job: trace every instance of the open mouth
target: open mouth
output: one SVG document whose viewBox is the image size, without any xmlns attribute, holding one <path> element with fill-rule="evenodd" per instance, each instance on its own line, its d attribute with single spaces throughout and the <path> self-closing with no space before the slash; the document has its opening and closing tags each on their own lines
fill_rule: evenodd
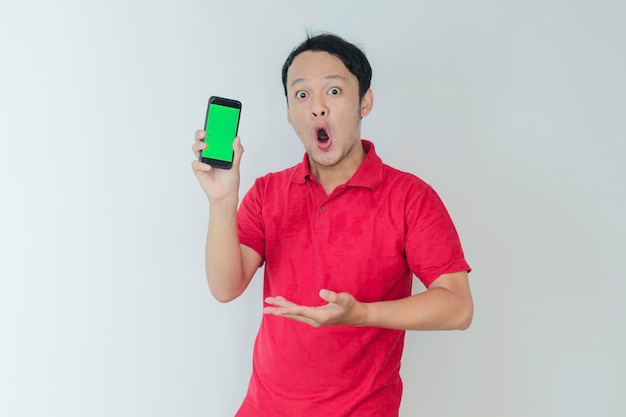
<svg viewBox="0 0 626 417">
<path fill-rule="evenodd" d="M 325 127 L 319 127 L 317 130 L 317 138 L 318 142 L 323 143 L 325 143 L 329 141 L 330 137 Z"/>
</svg>

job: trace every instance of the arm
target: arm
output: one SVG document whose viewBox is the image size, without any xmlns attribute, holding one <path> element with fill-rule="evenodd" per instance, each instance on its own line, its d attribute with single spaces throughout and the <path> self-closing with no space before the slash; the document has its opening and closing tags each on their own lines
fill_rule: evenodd
<svg viewBox="0 0 626 417">
<path fill-rule="evenodd" d="M 261 257 L 255 251 L 248 247 L 240 244 L 237 232 L 237 211 L 239 184 L 239 169 L 243 148 L 238 137 L 234 144 L 235 155 L 232 168 L 228 170 L 213 168 L 207 164 L 196 161 L 192 161 L 192 168 L 209 200 L 209 223 L 207 235 L 205 255 L 206 278 L 212 294 L 220 302 L 230 301 L 243 293 L 261 263 Z M 196 155 L 207 146 L 204 142 L 205 131 L 196 131 L 194 144 L 192 149 Z"/>
<path fill-rule="evenodd" d="M 261 257 L 257 252 L 247 246 L 240 244 L 237 232 L 236 208 L 214 204 L 210 206 L 209 222 L 205 253 L 205 267 L 207 281 L 212 294 L 219 302 L 227 302 L 236 298 L 244 292 L 261 263 Z"/>
<path fill-rule="evenodd" d="M 399 300 L 377 302 L 363 305 L 363 314 L 365 325 L 406 330 L 465 330 L 470 326 L 473 315 L 473 303 L 468 281 L 468 275 L 466 271 L 442 275 L 430 285 L 427 291 Z"/>
<path fill-rule="evenodd" d="M 337 293 L 326 290 L 320 290 L 320 297 L 329 304 L 318 307 L 309 307 L 299 306 L 281 297 L 269 298 L 265 301 L 273 306 L 265 308 L 264 313 L 279 315 L 310 324 L 315 327 L 344 324 L 363 326 L 370 326 L 402 330 L 448 330 L 455 329 L 464 330 L 470 326 L 473 314 L 473 304 L 466 271 L 442 275 L 430 285 L 427 291 L 399 300 L 365 303 L 359 302 L 347 293 Z"/>
</svg>

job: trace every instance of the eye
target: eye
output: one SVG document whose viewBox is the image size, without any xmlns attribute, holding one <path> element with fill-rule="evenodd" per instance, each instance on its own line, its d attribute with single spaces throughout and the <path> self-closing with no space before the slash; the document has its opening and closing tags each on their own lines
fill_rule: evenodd
<svg viewBox="0 0 626 417">
<path fill-rule="evenodd" d="M 305 91 L 301 90 L 295 93 L 296 98 L 301 99 L 303 99 L 307 97 L 308 95 Z"/>
<path fill-rule="evenodd" d="M 336 87 L 332 87 L 334 88 L 329 89 L 327 93 L 327 94 L 332 95 L 337 95 L 342 91 L 338 88 Z"/>
</svg>

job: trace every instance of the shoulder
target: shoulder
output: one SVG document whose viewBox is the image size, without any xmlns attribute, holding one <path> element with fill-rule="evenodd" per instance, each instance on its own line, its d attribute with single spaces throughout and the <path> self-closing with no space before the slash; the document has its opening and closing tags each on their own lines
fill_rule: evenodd
<svg viewBox="0 0 626 417">
<path fill-rule="evenodd" d="M 363 183 L 379 191 L 390 192 L 396 194 L 409 191 L 412 193 L 423 191 L 431 187 L 427 183 L 417 176 L 415 174 L 401 170 L 385 163 L 382 158 L 377 152 L 374 143 L 368 140 L 362 140 L 363 146 L 367 153 L 367 157 L 362 165 L 362 171 L 361 176 L 364 178 Z"/>
<path fill-rule="evenodd" d="M 411 222 L 431 216 L 438 217 L 447 212 L 443 203 L 439 195 L 431 185 L 421 178 L 414 174 L 383 164 L 383 180 L 377 193 L 379 201 L 385 201 L 392 207 L 394 211 L 402 212 L 406 221 Z"/>
<path fill-rule="evenodd" d="M 304 183 L 304 178 L 302 164 L 302 162 L 291 167 L 275 172 L 270 172 L 260 177 L 256 178 L 252 186 L 249 190 L 247 194 L 255 195 L 262 199 L 267 196 L 277 195 L 285 192 L 289 188 L 291 184 L 300 184 Z"/>
<path fill-rule="evenodd" d="M 398 169 L 383 163 L 382 168 L 382 179 L 381 188 L 396 192 L 407 193 L 414 195 L 421 194 L 433 189 L 430 185 L 415 174 Z"/>
<path fill-rule="evenodd" d="M 259 185 L 263 185 L 263 187 L 274 187 L 285 186 L 292 181 L 299 182 L 298 179 L 302 170 L 302 163 L 298 163 L 298 164 L 280 171 L 270 172 L 260 177 L 255 180 L 255 184 Z M 304 178 L 303 174 L 301 178 Z"/>
</svg>

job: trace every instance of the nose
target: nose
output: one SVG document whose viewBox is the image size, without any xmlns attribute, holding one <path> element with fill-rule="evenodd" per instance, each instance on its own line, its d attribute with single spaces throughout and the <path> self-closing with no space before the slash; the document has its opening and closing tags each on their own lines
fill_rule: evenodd
<svg viewBox="0 0 626 417">
<path fill-rule="evenodd" d="M 316 118 L 321 116 L 322 117 L 328 115 L 328 109 L 323 100 L 324 99 L 316 99 L 318 100 L 313 100 L 311 111 L 313 117 Z"/>
</svg>

